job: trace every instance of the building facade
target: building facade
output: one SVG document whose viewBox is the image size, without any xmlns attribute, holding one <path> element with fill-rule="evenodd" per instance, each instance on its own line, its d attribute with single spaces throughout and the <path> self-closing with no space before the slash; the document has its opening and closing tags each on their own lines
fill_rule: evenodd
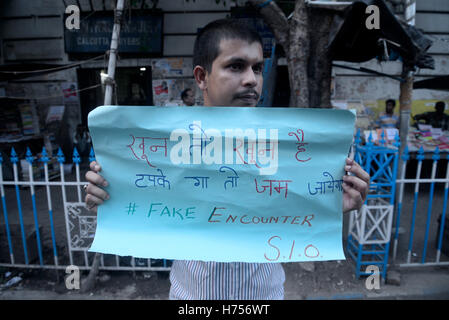
<svg viewBox="0 0 449 320">
<path fill-rule="evenodd" d="M 79 125 L 86 126 L 88 113 L 96 107 L 103 104 L 104 94 L 101 78 L 107 71 L 109 41 L 113 19 L 115 0 L 5 0 L 0 2 L 0 103 L 1 107 L 0 146 L 3 151 L 34 138 L 38 141 L 35 152 L 39 152 L 42 144 L 49 146 L 63 146 L 65 154 L 71 154 L 74 135 Z M 199 28 L 213 20 L 237 15 L 239 6 L 244 6 L 245 1 L 223 1 L 218 4 L 215 0 L 172 0 L 168 1 L 130 0 L 124 13 L 116 75 L 116 88 L 113 101 L 121 105 L 181 105 L 180 92 L 186 88 L 194 88 L 197 103 L 201 105 L 201 96 L 196 87 L 192 74 L 192 56 L 194 39 Z M 386 77 L 333 67 L 333 99 L 336 105 L 348 107 L 351 103 L 378 108 L 387 98 L 398 99 L 400 90 L 398 81 Z M 435 69 L 417 70 L 415 80 L 449 74 L 449 0 L 416 0 L 415 26 L 423 30 L 434 42 L 429 52 L 435 60 Z M 283 106 L 288 102 L 288 95 L 283 88 L 288 87 L 288 78 L 285 64 L 281 59 L 274 65 L 277 87 L 271 80 L 272 104 Z M 402 62 L 396 61 L 379 63 L 373 60 L 365 63 L 342 63 L 348 66 L 363 67 L 395 76 L 401 76 Z M 412 96 L 419 108 L 429 108 L 434 100 L 449 100 L 449 92 L 430 90 L 415 90 Z M 66 23 L 72 12 L 66 13 L 68 6 L 76 6 L 80 11 L 79 29 L 69 29 Z M 389 1 L 398 15 L 405 15 L 405 1 Z M 266 37 L 267 47 L 265 56 L 270 57 L 271 39 Z M 49 72 L 32 72 L 45 69 Z"/>
</svg>

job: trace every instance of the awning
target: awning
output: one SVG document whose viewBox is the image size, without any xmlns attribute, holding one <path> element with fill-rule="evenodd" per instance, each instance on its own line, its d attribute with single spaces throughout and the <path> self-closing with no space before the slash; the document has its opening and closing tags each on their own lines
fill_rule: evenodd
<svg viewBox="0 0 449 320">
<path fill-rule="evenodd" d="M 343 16 L 336 15 L 334 21 L 334 26 L 330 35 L 329 50 L 333 60 L 353 62 L 364 62 L 376 58 L 382 61 L 396 60 L 401 59 L 404 63 L 421 68 L 425 68 L 434 69 L 434 60 L 426 53 L 432 44 L 432 41 L 417 29 L 397 19 L 386 5 L 383 0 L 364 0 L 360 1 L 354 1 L 352 5 L 345 9 Z M 364 13 L 368 5 L 376 5 L 379 9 L 379 29 L 368 29 L 366 26 L 366 21 L 370 14 Z"/>
<path fill-rule="evenodd" d="M 413 87 L 415 89 L 429 89 L 438 90 L 449 91 L 449 75 L 445 76 L 441 76 L 419 81 L 414 82 Z"/>
</svg>

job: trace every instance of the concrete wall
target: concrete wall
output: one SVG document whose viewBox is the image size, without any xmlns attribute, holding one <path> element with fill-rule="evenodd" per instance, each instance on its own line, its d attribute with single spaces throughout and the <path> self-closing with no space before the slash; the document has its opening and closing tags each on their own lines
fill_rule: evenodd
<svg viewBox="0 0 449 320">
<path fill-rule="evenodd" d="M 111 10 L 115 1 L 111 0 L 102 0 L 32 0 L 2 0 L 0 4 L 0 39 L 2 39 L 2 49 L 1 62 L 26 61 L 43 61 L 63 63 L 67 63 L 67 57 L 64 52 L 64 23 L 63 18 L 65 10 L 65 5 L 80 5 L 81 12 L 92 12 L 92 10 Z M 164 46 L 163 56 L 191 56 L 193 47 L 193 40 L 198 28 L 213 20 L 225 17 L 230 14 L 231 7 L 235 5 L 233 1 L 226 1 L 226 5 L 218 4 L 213 0 L 199 0 L 186 2 L 185 0 L 164 0 L 158 2 L 157 8 L 163 10 L 164 14 L 163 38 Z M 135 8 L 142 8 L 142 1 L 144 6 L 148 8 L 152 7 L 151 0 L 135 1 Z M 30 48 L 40 48 L 40 50 L 30 50 Z"/>
</svg>

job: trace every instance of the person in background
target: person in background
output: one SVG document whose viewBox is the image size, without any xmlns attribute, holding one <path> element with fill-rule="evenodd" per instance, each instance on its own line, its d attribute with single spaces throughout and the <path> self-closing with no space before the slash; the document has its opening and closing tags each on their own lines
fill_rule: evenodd
<svg viewBox="0 0 449 320">
<path fill-rule="evenodd" d="M 443 130 L 448 130 L 449 128 L 449 115 L 448 115 L 444 113 L 445 107 L 445 103 L 442 101 L 438 101 L 435 105 L 435 111 L 427 112 L 416 115 L 412 118 L 417 122 L 424 121 L 424 123 L 430 125 L 434 128 L 440 128 Z"/>
<path fill-rule="evenodd" d="M 83 159 L 88 157 L 90 152 L 91 144 L 91 138 L 89 133 L 86 127 L 81 124 L 78 124 L 75 132 L 73 136 L 73 142 L 78 152 L 80 157 Z"/>
<path fill-rule="evenodd" d="M 394 99 L 387 99 L 386 102 L 385 113 L 381 114 L 378 119 L 376 123 L 378 127 L 382 129 L 391 128 L 399 128 L 400 121 L 398 116 L 394 114 L 394 111 L 396 103 Z"/>
<path fill-rule="evenodd" d="M 193 91 L 191 88 L 186 88 L 181 94 L 181 98 L 185 106 L 193 106 L 195 103 L 195 99 Z"/>
</svg>

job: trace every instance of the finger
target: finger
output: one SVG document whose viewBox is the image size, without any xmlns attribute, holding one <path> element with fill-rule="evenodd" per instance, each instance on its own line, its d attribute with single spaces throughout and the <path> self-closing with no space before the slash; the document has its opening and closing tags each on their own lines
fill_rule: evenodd
<svg viewBox="0 0 449 320">
<path fill-rule="evenodd" d="M 86 204 L 86 209 L 92 212 L 97 213 L 97 211 L 98 207 L 96 205 L 90 206 Z"/>
<path fill-rule="evenodd" d="M 361 179 L 356 176 L 350 176 L 347 175 L 343 176 L 343 181 L 349 184 L 352 184 L 352 188 L 354 188 L 359 191 L 362 195 L 363 197 L 367 194 L 369 186 L 365 181 Z"/>
<path fill-rule="evenodd" d="M 85 198 L 85 202 L 87 206 L 87 207 L 91 207 L 96 206 L 103 204 L 104 201 L 102 199 L 92 195 L 93 194 L 87 194 Z"/>
<path fill-rule="evenodd" d="M 345 170 L 354 174 L 363 180 L 364 180 L 368 185 L 370 180 L 370 176 L 357 162 L 353 161 L 352 161 L 352 163 L 345 166 Z"/>
<path fill-rule="evenodd" d="M 344 191 L 354 203 L 354 207 L 350 209 L 352 210 L 360 208 L 364 201 L 363 200 L 362 196 L 359 191 L 355 189 L 344 183 L 342 185 Z"/>
<path fill-rule="evenodd" d="M 86 189 L 86 193 L 101 199 L 104 200 L 108 200 L 109 198 L 109 194 L 104 190 L 92 184 L 88 184 L 87 188 Z"/>
<path fill-rule="evenodd" d="M 101 167 L 96 161 L 92 161 L 89 166 L 90 166 L 90 169 L 96 172 L 100 172 L 101 171 Z"/>
<path fill-rule="evenodd" d="M 108 186 L 108 182 L 100 175 L 93 171 L 87 171 L 85 175 L 86 180 L 91 183 L 98 186 L 106 187 Z"/>
<path fill-rule="evenodd" d="M 90 211 L 96 213 L 97 213 L 98 206 L 95 204 L 89 204 L 88 205 L 87 200 L 85 200 L 86 202 L 86 208 Z"/>
</svg>

